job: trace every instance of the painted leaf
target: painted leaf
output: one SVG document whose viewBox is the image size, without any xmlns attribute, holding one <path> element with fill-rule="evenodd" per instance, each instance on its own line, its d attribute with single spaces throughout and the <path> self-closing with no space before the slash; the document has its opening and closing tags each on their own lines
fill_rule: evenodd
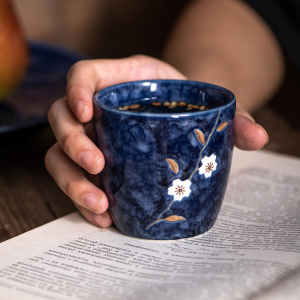
<svg viewBox="0 0 300 300">
<path fill-rule="evenodd" d="M 177 174 L 179 170 L 179 168 L 177 162 L 173 159 L 167 158 L 166 160 L 170 168 L 174 174 Z"/>
<path fill-rule="evenodd" d="M 223 130 L 224 129 L 228 126 L 228 122 L 223 122 L 222 124 L 218 126 L 217 130 L 218 132 Z"/>
<path fill-rule="evenodd" d="M 203 144 L 205 143 L 205 137 L 202 131 L 198 129 L 195 129 L 194 131 L 197 138 L 200 143 Z"/>
<path fill-rule="evenodd" d="M 168 222 L 176 222 L 185 220 L 186 219 L 180 216 L 174 215 L 171 216 L 167 217 L 164 219 L 164 220 Z"/>
</svg>

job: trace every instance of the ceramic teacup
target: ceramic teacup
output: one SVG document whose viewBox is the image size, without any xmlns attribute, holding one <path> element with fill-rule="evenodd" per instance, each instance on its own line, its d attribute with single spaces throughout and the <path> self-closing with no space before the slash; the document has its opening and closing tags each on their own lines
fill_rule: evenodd
<svg viewBox="0 0 300 300">
<path fill-rule="evenodd" d="M 235 97 L 230 91 L 218 86 L 201 82 L 181 80 L 147 80 L 123 83 L 106 88 L 96 93 L 94 97 L 94 126 L 96 141 L 105 158 L 105 168 L 100 174 L 103 188 L 109 199 L 110 205 L 109 209 L 116 227 L 124 234 L 134 237 L 147 239 L 170 240 L 191 237 L 204 233 L 212 227 L 219 213 L 227 185 L 231 164 L 234 140 Z"/>
</svg>

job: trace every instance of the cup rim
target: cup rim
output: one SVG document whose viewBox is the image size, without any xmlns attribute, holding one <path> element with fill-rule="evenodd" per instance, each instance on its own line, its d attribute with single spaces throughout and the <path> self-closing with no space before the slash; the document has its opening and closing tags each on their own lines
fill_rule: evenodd
<svg viewBox="0 0 300 300">
<path fill-rule="evenodd" d="M 236 101 L 235 95 L 229 90 L 221 86 L 205 82 L 200 81 L 177 79 L 146 79 L 144 80 L 140 80 L 128 81 L 112 85 L 104 88 L 96 92 L 93 96 L 93 103 L 97 105 L 102 109 L 118 114 L 122 115 L 126 115 L 150 117 L 155 117 L 159 118 L 166 117 L 171 117 L 175 118 L 182 117 L 188 117 L 197 115 L 201 115 L 210 114 L 214 112 L 218 112 L 220 109 L 224 109 L 233 105 L 235 105 Z M 98 100 L 99 95 L 104 94 L 115 88 L 124 86 L 132 84 L 149 83 L 149 85 L 152 83 L 160 83 L 158 82 L 179 83 L 185 83 L 197 85 L 201 85 L 206 88 L 215 89 L 218 91 L 228 94 L 231 98 L 227 103 L 207 110 L 188 112 L 190 111 L 182 112 L 174 112 L 162 113 L 142 112 L 130 111 L 126 110 L 122 110 L 104 104 Z"/>
</svg>

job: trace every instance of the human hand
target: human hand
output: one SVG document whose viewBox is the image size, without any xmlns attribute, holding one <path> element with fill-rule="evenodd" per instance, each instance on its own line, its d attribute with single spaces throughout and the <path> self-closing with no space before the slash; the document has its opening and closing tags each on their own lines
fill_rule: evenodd
<svg viewBox="0 0 300 300">
<path fill-rule="evenodd" d="M 95 92 L 108 86 L 127 81 L 149 79 L 186 79 L 186 77 L 168 64 L 153 58 L 139 55 L 117 60 L 96 60 L 82 61 L 74 65 L 68 73 L 67 96 L 58 100 L 52 105 L 48 116 L 50 124 L 56 137 L 57 141 L 48 151 L 45 158 L 46 167 L 64 193 L 71 198 L 78 209 L 89 221 L 101 227 L 109 227 L 112 221 L 108 211 L 108 199 L 104 192 L 88 178 L 90 174 L 96 174 L 102 171 L 105 163 L 103 155 L 88 136 L 90 122 L 93 116 L 93 108 L 92 97 Z M 255 150 L 261 148 L 267 141 L 267 136 L 263 128 L 253 122 L 249 114 L 238 107 L 235 122 L 235 132 L 236 146 L 245 150 Z"/>
<path fill-rule="evenodd" d="M 161 79 L 165 78 L 174 79 L 186 79 L 183 75 L 169 65 L 159 60 L 144 56 L 134 56 L 125 59 L 113 60 L 94 60 L 82 61 L 74 65 L 68 73 L 67 96 L 56 101 L 52 106 L 48 115 L 49 122 L 57 139 L 57 143 L 52 146 L 48 151 L 45 157 L 45 164 L 47 169 L 63 192 L 72 199 L 75 205 L 82 214 L 91 222 L 101 227 L 108 227 L 112 221 L 108 211 L 108 200 L 104 192 L 98 188 L 96 184 L 92 183 L 92 178 L 88 179 L 88 175 L 100 173 L 104 166 L 104 158 L 101 152 L 88 136 L 91 131 L 91 120 L 93 116 L 93 106 L 92 99 L 94 92 L 111 85 L 127 81 L 149 79 Z"/>
</svg>

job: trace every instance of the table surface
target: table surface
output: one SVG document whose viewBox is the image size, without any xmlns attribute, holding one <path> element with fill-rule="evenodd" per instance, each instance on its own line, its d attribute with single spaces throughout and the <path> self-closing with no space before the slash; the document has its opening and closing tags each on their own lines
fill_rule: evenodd
<svg viewBox="0 0 300 300">
<path fill-rule="evenodd" d="M 14 134 L 9 138 L 0 139 L 0 242 L 16 236 L 74 211 L 76 211 L 72 202 L 58 187 L 46 170 L 44 166 L 44 156 L 47 150 L 55 141 L 54 137 L 50 128 L 46 125 L 29 131 L 22 131 Z"/>
<path fill-rule="evenodd" d="M 12 134 L 12 136 L 8 137 L 0 138 L 0 242 L 4 241 L 32 229 L 70 213 L 76 210 L 71 200 L 59 189 L 54 181 L 47 172 L 44 166 L 44 156 L 47 150 L 55 141 L 53 134 L 48 124 L 37 128 Z M 266 107 L 254 115 L 256 121 L 264 126 L 269 133 L 270 141 L 265 149 L 273 151 L 292 155 L 300 157 L 300 130 L 293 129 L 288 120 L 283 118 L 275 112 L 272 108 Z"/>
</svg>

